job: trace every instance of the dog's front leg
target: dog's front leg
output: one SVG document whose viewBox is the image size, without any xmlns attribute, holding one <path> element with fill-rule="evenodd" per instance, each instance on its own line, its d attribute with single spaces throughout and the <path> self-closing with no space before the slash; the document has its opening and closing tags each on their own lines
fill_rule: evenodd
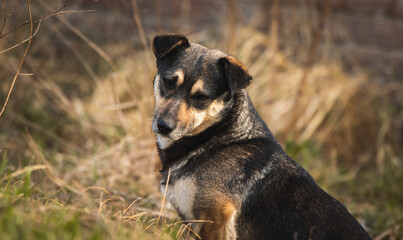
<svg viewBox="0 0 403 240">
<path fill-rule="evenodd" d="M 236 239 L 235 224 L 236 212 L 235 208 L 233 204 L 229 202 L 215 202 L 212 209 L 209 209 L 208 213 L 202 214 L 206 216 L 205 220 L 206 218 L 212 222 L 206 222 L 201 226 L 200 233 L 200 237 L 204 240 L 229 240 Z"/>
</svg>

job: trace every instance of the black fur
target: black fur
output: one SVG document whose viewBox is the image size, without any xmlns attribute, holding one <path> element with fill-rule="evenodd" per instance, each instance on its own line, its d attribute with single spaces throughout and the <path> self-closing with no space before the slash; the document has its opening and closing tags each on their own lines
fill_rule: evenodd
<svg viewBox="0 0 403 240">
<path fill-rule="evenodd" d="M 165 186 L 169 169 L 178 164 L 187 156 L 192 153 L 187 163 L 170 176 L 169 185 L 174 184 L 179 179 L 191 176 L 196 180 L 197 191 L 192 209 L 197 219 L 204 218 L 203 214 L 215 215 L 211 206 L 218 196 L 229 200 L 235 207 L 237 215 L 235 225 L 237 239 L 271 239 L 276 240 L 287 239 L 311 239 L 315 240 L 326 239 L 361 239 L 366 240 L 371 239 L 364 229 L 351 215 L 343 205 L 328 194 L 317 185 L 309 173 L 287 155 L 256 111 L 244 88 L 251 82 L 251 76 L 240 67 L 231 65 L 232 63 L 224 58 L 220 57 L 215 60 L 222 71 L 222 76 L 214 81 L 231 81 L 230 85 L 218 95 L 228 95 L 225 102 L 232 107 L 221 116 L 221 120 L 197 135 L 184 137 L 174 142 L 168 147 L 164 149 L 158 148 L 159 155 L 163 166 L 161 170 L 162 179 L 161 184 Z M 157 62 L 159 69 L 170 68 L 179 64 Z M 206 223 L 201 230 L 206 236 Z M 190 65 L 188 69 L 193 69 L 195 65 Z M 180 59 L 181 53 L 174 57 Z M 185 218 L 185 214 L 179 213 Z"/>
<path fill-rule="evenodd" d="M 178 49 L 185 48 L 190 46 L 189 42 L 185 36 L 172 34 L 173 35 L 168 35 L 156 36 L 153 41 L 153 51 L 157 59 L 161 59 L 171 54 L 175 53 Z"/>
</svg>

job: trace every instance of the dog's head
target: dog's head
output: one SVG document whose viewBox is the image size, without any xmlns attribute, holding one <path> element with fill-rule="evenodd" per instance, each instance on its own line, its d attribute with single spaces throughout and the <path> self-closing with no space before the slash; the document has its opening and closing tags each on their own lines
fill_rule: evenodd
<svg viewBox="0 0 403 240">
<path fill-rule="evenodd" d="M 156 57 L 158 70 L 154 82 L 155 107 L 152 128 L 157 134 L 158 142 L 161 149 L 168 146 L 174 141 L 186 136 L 194 136 L 221 120 L 233 105 L 233 97 L 236 92 L 248 86 L 252 80 L 244 65 L 233 57 L 216 50 L 206 48 L 197 44 L 191 43 L 184 35 L 163 35 L 154 37 L 153 44 L 153 51 Z"/>
</svg>

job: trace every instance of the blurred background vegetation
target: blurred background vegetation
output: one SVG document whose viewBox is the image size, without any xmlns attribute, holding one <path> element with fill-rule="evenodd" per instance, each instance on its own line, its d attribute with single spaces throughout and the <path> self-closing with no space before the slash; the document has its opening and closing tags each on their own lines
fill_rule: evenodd
<svg viewBox="0 0 403 240">
<path fill-rule="evenodd" d="M 158 190 L 159 162 L 151 129 L 153 102 L 152 82 L 157 68 L 150 47 L 153 36 L 160 33 L 181 32 L 195 42 L 230 53 L 246 64 L 255 82 L 247 89 L 258 111 L 289 154 L 312 174 L 320 186 L 346 205 L 349 210 L 365 227 L 374 239 L 403 239 L 403 0 L 397 0 L 188 0 L 118 0 L 114 1 L 98 0 L 55 1 L 45 0 L 2 0 L 0 12 L 0 109 L 10 94 L 8 106 L 0 117 L 0 239 L 172 239 L 188 236 L 188 229 L 169 206 L 162 208 L 162 197 Z"/>
</svg>

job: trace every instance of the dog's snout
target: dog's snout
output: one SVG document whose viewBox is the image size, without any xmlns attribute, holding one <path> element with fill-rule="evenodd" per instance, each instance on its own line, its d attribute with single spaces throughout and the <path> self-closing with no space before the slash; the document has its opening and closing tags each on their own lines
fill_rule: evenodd
<svg viewBox="0 0 403 240">
<path fill-rule="evenodd" d="M 159 118 L 157 122 L 157 126 L 159 133 L 166 135 L 170 134 L 176 127 L 175 122 L 163 119 L 164 118 Z"/>
</svg>

